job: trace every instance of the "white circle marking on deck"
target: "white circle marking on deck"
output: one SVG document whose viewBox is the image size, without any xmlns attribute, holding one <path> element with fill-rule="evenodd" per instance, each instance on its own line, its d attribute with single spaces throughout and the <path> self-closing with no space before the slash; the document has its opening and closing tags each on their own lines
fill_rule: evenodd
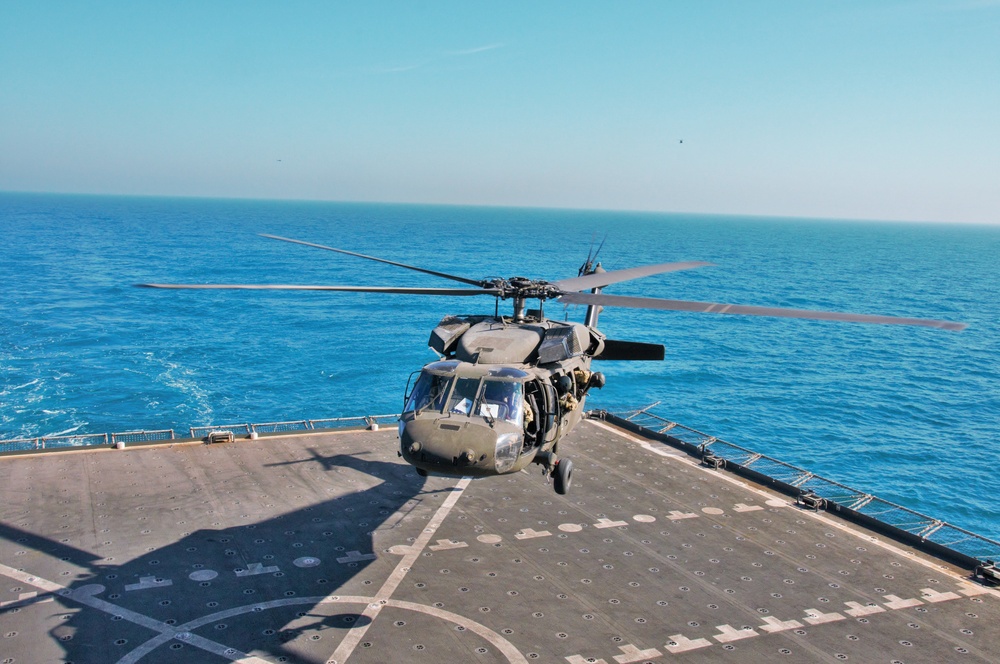
<svg viewBox="0 0 1000 664">
<path fill-rule="evenodd" d="M 318 566 L 321 562 L 320 559 L 313 557 L 307 557 L 296 558 L 293 562 L 294 565 L 301 568 L 306 568 Z"/>
<path fill-rule="evenodd" d="M 216 578 L 218 575 L 217 571 L 204 569 L 190 573 L 188 579 L 195 581 L 208 581 Z"/>
</svg>

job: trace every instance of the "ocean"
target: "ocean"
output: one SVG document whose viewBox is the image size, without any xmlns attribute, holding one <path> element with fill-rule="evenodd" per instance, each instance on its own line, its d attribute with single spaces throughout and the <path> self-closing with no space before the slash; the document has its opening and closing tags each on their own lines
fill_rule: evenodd
<svg viewBox="0 0 1000 664">
<path fill-rule="evenodd" d="M 542 209 L 18 194 L 0 193 L 0 232 L 6 245 L 0 265 L 0 439 L 210 425 L 398 413 L 409 375 L 436 356 L 426 345 L 429 332 L 445 314 L 493 313 L 492 299 L 339 293 L 224 291 L 158 291 L 133 287 L 143 282 L 454 286 L 452 282 L 383 264 L 262 238 L 262 232 L 319 243 L 472 278 L 525 276 L 553 281 L 573 276 L 592 248 L 604 241 L 599 258 L 608 270 L 669 261 L 704 260 L 716 265 L 610 286 L 606 293 L 947 319 L 968 323 L 965 331 L 606 308 L 599 326 L 610 338 L 666 344 L 665 362 L 600 362 L 608 384 L 588 400 L 588 407 L 623 410 L 661 401 L 656 412 L 672 420 L 995 539 L 1000 539 L 1000 478 L 995 470 L 1000 400 L 1000 227 Z M 583 309 L 548 302 L 547 316 L 582 320 Z"/>
</svg>

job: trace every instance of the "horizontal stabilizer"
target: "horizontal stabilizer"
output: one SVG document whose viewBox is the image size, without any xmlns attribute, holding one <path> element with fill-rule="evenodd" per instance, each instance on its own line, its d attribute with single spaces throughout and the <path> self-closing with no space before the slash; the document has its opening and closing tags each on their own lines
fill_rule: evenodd
<svg viewBox="0 0 1000 664">
<path fill-rule="evenodd" d="M 662 361 L 665 356 L 665 347 L 660 344 L 654 344 L 606 339 L 601 353 L 593 358 L 599 360 L 623 360 L 638 361 L 649 360 Z"/>
</svg>

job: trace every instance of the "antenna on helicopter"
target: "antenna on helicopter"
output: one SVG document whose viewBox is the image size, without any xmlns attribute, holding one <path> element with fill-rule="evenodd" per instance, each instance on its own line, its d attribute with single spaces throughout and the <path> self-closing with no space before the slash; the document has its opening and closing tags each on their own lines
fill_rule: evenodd
<svg viewBox="0 0 1000 664">
<path fill-rule="evenodd" d="M 600 264 L 596 262 L 599 254 L 607 238 L 607 232 L 594 252 L 594 241 L 596 238 L 596 232 L 592 239 L 591 244 L 586 261 L 580 268 L 577 276 L 582 277 L 604 272 Z M 599 314 L 602 308 L 600 305 L 592 304 L 587 307 L 584 323 L 589 327 L 596 327 Z M 599 286 L 591 289 L 591 294 L 598 294 L 603 289 Z"/>
<path fill-rule="evenodd" d="M 594 269 L 594 262 L 596 261 L 600 251 L 604 244 L 607 238 L 607 232 L 605 235 L 596 251 L 594 251 L 594 242 L 596 238 L 596 232 L 592 238 L 592 239 L 587 258 L 583 265 L 578 269 L 578 276 L 585 276 L 593 273 Z"/>
</svg>

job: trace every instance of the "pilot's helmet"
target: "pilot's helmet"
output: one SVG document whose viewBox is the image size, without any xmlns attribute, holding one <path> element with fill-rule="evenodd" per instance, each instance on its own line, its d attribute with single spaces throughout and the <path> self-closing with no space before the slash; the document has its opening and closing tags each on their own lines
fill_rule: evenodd
<svg viewBox="0 0 1000 664">
<path fill-rule="evenodd" d="M 571 390 L 573 382 L 569 376 L 565 375 L 560 375 L 556 382 L 557 391 L 561 394 L 566 394 Z"/>
</svg>

